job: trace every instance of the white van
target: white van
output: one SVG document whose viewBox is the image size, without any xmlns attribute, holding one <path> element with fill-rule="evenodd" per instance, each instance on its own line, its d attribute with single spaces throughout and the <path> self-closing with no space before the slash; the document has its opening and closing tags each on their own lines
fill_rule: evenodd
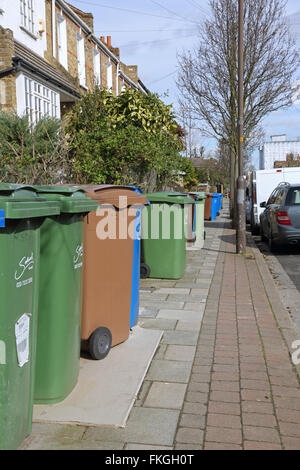
<svg viewBox="0 0 300 470">
<path fill-rule="evenodd" d="M 251 177 L 250 193 L 251 207 L 250 219 L 251 229 L 253 234 L 258 233 L 260 224 L 260 214 L 265 210 L 259 206 L 263 202 L 267 201 L 274 189 L 282 182 L 287 182 L 291 184 L 300 184 L 300 167 L 292 168 L 279 168 L 267 170 L 253 171 Z"/>
</svg>

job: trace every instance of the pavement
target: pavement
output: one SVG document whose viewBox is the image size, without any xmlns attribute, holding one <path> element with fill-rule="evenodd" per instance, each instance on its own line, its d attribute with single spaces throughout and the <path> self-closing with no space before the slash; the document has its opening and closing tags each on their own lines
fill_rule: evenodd
<svg viewBox="0 0 300 470">
<path fill-rule="evenodd" d="M 293 342 L 300 339 L 300 335 L 281 301 L 278 290 L 262 255 L 249 235 L 247 256 L 235 255 L 235 232 L 231 230 L 227 202 L 218 220 L 207 224 L 205 245 L 201 251 L 188 251 L 186 272 L 181 281 L 143 280 L 141 287 L 140 327 L 165 331 L 148 371 L 125 427 L 70 425 L 33 423 L 33 433 L 23 444 L 22 449 L 41 449 L 166 450 L 261 449 L 265 450 L 300 449 L 300 367 L 292 362 Z"/>
</svg>

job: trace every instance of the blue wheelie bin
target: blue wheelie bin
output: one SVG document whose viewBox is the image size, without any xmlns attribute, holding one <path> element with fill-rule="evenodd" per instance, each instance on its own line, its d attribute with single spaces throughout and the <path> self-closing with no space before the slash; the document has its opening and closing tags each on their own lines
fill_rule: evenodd
<svg viewBox="0 0 300 470">
<path fill-rule="evenodd" d="M 219 198 L 217 193 L 211 193 L 212 198 L 211 205 L 211 220 L 216 220 L 218 212 L 218 210 Z"/>
<path fill-rule="evenodd" d="M 130 321 L 130 329 L 137 325 L 139 312 L 139 300 L 140 278 L 141 250 L 141 218 L 142 208 L 137 210 L 136 214 L 134 232 L 134 238 L 133 261 L 132 288 L 131 304 Z M 141 191 L 133 186 L 129 186 L 134 189 L 136 193 L 142 195 Z"/>
</svg>

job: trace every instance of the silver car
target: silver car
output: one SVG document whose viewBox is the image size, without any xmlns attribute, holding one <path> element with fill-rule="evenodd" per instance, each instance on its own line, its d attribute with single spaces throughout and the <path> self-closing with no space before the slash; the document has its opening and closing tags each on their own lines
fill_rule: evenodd
<svg viewBox="0 0 300 470">
<path fill-rule="evenodd" d="M 260 206 L 265 209 L 260 218 L 260 227 L 261 237 L 263 241 L 268 240 L 270 250 L 273 251 L 280 245 L 293 245 L 300 244 L 300 183 L 298 184 L 281 183 L 272 193 L 267 202 L 263 202 Z"/>
</svg>

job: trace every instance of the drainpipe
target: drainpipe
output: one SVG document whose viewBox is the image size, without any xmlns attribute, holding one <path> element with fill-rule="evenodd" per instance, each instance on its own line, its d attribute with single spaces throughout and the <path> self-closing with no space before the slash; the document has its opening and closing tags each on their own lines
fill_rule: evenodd
<svg viewBox="0 0 300 470">
<path fill-rule="evenodd" d="M 117 66 L 117 70 L 116 77 L 117 75 L 116 86 L 116 95 L 119 96 L 119 76 L 120 64 L 118 61 Z"/>
<path fill-rule="evenodd" d="M 56 58 L 56 1 L 54 0 L 52 0 L 52 41 L 53 57 Z"/>
</svg>

